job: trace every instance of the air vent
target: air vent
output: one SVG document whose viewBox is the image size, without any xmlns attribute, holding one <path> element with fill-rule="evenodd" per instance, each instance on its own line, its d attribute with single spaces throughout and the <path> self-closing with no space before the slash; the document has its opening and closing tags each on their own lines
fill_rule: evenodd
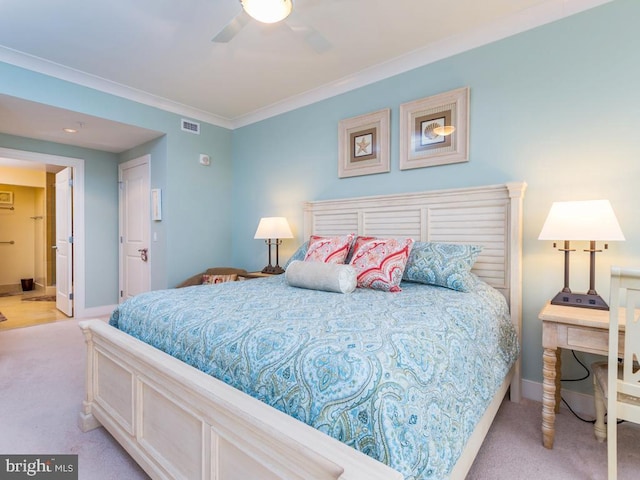
<svg viewBox="0 0 640 480">
<path fill-rule="evenodd" d="M 196 134 L 200 134 L 200 124 L 196 122 L 190 120 L 182 119 L 181 122 L 181 130 L 184 131 Z"/>
</svg>

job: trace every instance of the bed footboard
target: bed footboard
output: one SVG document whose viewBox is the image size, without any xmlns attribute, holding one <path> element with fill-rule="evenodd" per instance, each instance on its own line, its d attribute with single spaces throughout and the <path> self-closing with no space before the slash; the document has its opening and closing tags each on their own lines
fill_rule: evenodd
<svg viewBox="0 0 640 480">
<path fill-rule="evenodd" d="M 398 472 L 338 441 L 118 330 L 99 320 L 80 321 L 87 346 L 86 392 L 82 410 L 79 415 L 79 426 L 84 431 L 103 425 L 153 479 L 205 479 L 218 480 L 258 478 L 262 480 L 279 479 L 294 479 L 389 480 L 403 478 Z"/>
</svg>

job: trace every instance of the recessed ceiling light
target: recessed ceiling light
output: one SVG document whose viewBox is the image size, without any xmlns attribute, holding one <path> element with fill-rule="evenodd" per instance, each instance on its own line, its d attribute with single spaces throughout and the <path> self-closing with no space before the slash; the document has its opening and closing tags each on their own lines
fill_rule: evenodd
<svg viewBox="0 0 640 480">
<path fill-rule="evenodd" d="M 77 133 L 78 131 L 78 130 L 71 128 L 63 128 L 63 131 L 67 133 Z"/>
</svg>

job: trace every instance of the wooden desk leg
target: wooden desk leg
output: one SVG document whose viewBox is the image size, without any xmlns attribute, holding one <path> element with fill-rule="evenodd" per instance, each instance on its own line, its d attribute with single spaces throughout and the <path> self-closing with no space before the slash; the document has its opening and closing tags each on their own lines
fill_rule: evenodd
<svg viewBox="0 0 640 480">
<path fill-rule="evenodd" d="M 560 349 L 545 348 L 543 354 L 543 398 L 542 423 L 543 445 L 549 449 L 553 448 L 555 429 L 556 400 L 559 395 L 559 391 L 558 386 L 559 382 L 557 372 L 557 366 L 559 365 Z"/>
<path fill-rule="evenodd" d="M 561 350 L 559 347 L 555 352 L 556 356 L 555 373 L 555 414 L 559 413 L 562 399 L 561 398 Z"/>
</svg>

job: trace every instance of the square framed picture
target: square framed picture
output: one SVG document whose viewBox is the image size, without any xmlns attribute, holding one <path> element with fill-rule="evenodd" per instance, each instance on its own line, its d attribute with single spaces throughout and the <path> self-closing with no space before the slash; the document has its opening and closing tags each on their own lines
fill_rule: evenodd
<svg viewBox="0 0 640 480">
<path fill-rule="evenodd" d="M 388 172 L 390 171 L 390 109 L 384 109 L 379 111 L 339 121 L 339 154 L 338 173 L 340 178 Z"/>
<path fill-rule="evenodd" d="M 469 99 L 469 88 L 466 87 L 400 105 L 400 170 L 464 162 L 468 161 L 468 149 L 469 117 L 468 113 Z"/>
<path fill-rule="evenodd" d="M 0 191 L 0 205 L 7 206 L 12 206 L 14 202 L 14 196 L 13 192 L 9 191 Z"/>
</svg>

